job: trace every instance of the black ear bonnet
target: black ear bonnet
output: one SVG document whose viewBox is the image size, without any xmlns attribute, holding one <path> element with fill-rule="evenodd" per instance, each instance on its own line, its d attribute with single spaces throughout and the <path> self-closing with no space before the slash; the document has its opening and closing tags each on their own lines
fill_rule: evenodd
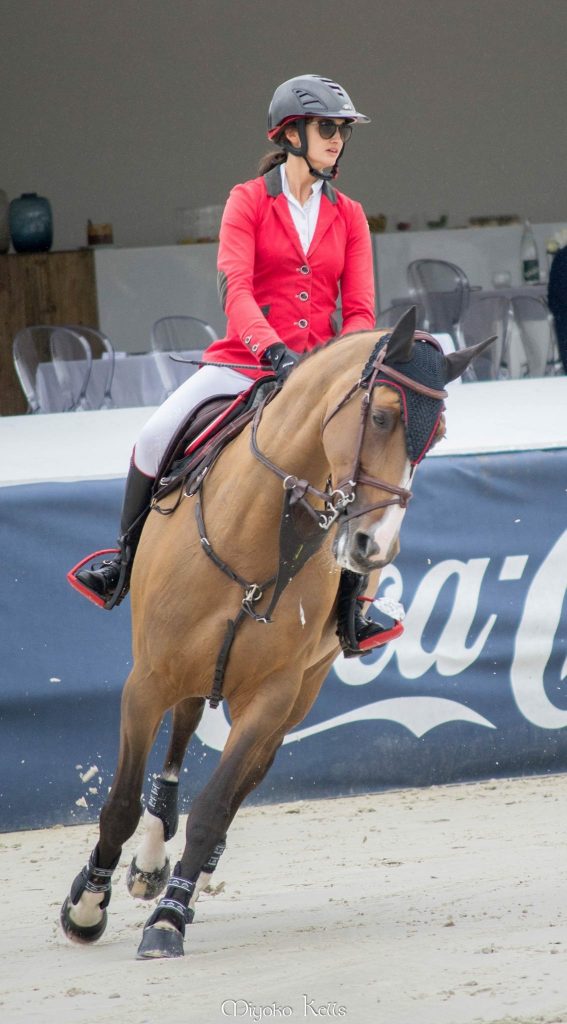
<svg viewBox="0 0 567 1024">
<path fill-rule="evenodd" d="M 413 390 L 391 379 L 379 369 L 374 384 L 386 385 L 395 389 L 399 393 L 403 420 L 405 425 L 407 451 L 411 464 L 415 466 L 422 460 L 427 453 L 435 437 L 441 416 L 445 407 L 443 400 L 429 397 Z M 447 369 L 444 354 L 435 339 L 416 339 L 412 347 L 411 358 L 406 362 L 390 362 L 386 354 L 385 364 L 410 379 L 435 390 L 443 391 L 447 380 Z M 389 340 L 390 335 L 385 335 L 380 339 L 363 371 L 362 380 L 369 381 L 373 371 L 373 366 L 377 357 Z"/>
</svg>

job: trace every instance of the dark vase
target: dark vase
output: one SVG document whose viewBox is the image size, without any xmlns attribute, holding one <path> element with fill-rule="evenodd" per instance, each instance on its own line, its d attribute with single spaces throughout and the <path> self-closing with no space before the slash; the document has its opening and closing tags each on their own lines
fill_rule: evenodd
<svg viewBox="0 0 567 1024">
<path fill-rule="evenodd" d="M 16 252 L 39 252 L 48 251 L 51 247 L 53 239 L 53 226 L 51 206 L 47 199 L 34 193 L 24 193 L 18 198 L 11 201 L 9 211 L 9 224 L 12 243 Z"/>
</svg>

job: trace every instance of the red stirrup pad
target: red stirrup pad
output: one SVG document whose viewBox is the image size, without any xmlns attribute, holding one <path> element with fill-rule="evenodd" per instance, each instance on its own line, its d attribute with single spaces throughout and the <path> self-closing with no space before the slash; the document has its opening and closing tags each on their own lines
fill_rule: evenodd
<svg viewBox="0 0 567 1024">
<path fill-rule="evenodd" d="M 403 621 L 394 619 L 392 627 L 373 637 L 370 637 L 358 643 L 358 649 L 362 651 L 368 651 L 386 644 L 402 635 L 404 631 Z M 356 599 L 362 603 L 367 603 L 372 604 L 376 598 L 366 596 L 361 596 Z"/>
<path fill-rule="evenodd" d="M 100 607 L 105 607 L 105 599 L 90 590 L 76 578 L 76 573 L 88 563 L 93 561 L 103 556 L 119 554 L 121 549 L 115 548 L 110 549 L 103 549 L 90 554 L 74 566 L 67 574 L 67 579 L 70 585 L 81 594 L 92 602 Z"/>
<path fill-rule="evenodd" d="M 362 640 L 358 644 L 359 651 L 368 651 L 382 646 L 397 638 L 403 634 L 404 630 L 404 624 L 400 621 L 396 621 L 392 627 L 375 636 Z"/>
</svg>

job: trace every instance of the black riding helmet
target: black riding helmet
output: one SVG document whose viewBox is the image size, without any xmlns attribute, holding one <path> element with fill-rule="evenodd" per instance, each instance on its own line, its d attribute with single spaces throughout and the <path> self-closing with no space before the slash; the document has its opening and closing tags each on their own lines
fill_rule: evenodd
<svg viewBox="0 0 567 1024">
<path fill-rule="evenodd" d="M 356 110 L 350 98 L 342 86 L 328 78 L 311 74 L 292 78 L 281 84 L 274 93 L 268 112 L 268 137 L 277 145 L 288 152 L 305 159 L 312 175 L 323 180 L 335 178 L 338 172 L 338 159 L 329 173 L 317 171 L 311 165 L 307 157 L 307 142 L 305 122 L 312 118 L 340 118 L 349 122 L 370 123 L 370 118 Z M 294 122 L 298 123 L 297 128 L 300 138 L 300 147 L 294 147 L 287 139 L 282 129 Z"/>
</svg>

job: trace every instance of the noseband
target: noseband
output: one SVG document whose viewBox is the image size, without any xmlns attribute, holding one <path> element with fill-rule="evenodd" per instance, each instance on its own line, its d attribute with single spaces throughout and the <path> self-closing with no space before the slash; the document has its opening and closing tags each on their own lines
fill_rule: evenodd
<svg viewBox="0 0 567 1024">
<path fill-rule="evenodd" d="M 331 411 L 323 423 L 323 431 L 337 413 L 360 391 L 364 391 L 361 405 L 360 420 L 351 473 L 333 489 L 330 481 L 325 491 L 320 491 L 309 483 L 285 472 L 262 453 L 258 446 L 257 433 L 263 410 L 264 402 L 259 406 L 252 425 L 251 440 L 251 449 L 256 458 L 275 474 L 282 479 L 284 490 L 292 492 L 290 496 L 291 505 L 299 502 L 325 532 L 341 517 L 344 523 L 371 512 L 396 504 L 405 509 L 412 495 L 411 490 L 394 485 L 364 473 L 361 468 L 361 455 L 371 404 L 371 397 L 379 375 L 389 377 L 396 387 L 412 391 L 420 395 L 440 401 L 447 397 L 447 391 L 432 388 L 385 364 L 388 348 L 389 334 L 379 341 L 361 376 Z M 349 508 L 356 500 L 356 490 L 359 485 L 369 486 L 386 492 L 390 497 L 356 510 Z M 307 499 L 309 495 L 324 502 L 325 511 L 316 510 Z M 435 339 L 425 332 L 416 332 L 416 338 L 439 346 Z"/>
</svg>

